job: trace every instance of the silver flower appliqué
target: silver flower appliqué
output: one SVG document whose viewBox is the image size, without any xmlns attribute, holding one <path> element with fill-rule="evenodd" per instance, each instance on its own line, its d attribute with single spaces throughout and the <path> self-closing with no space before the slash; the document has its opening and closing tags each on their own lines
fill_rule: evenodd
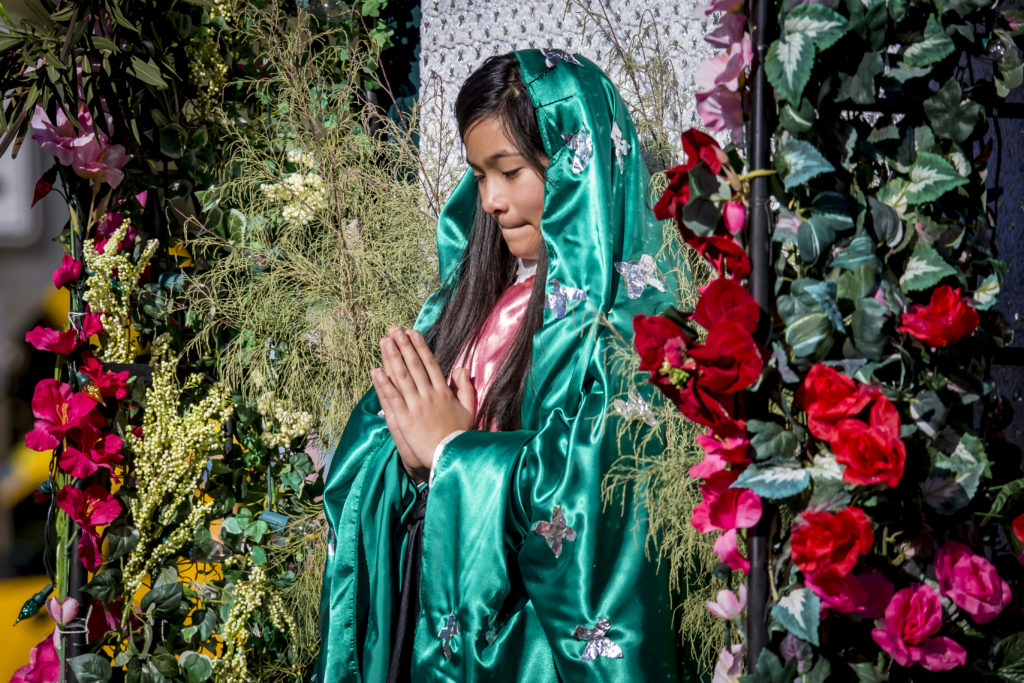
<svg viewBox="0 0 1024 683">
<path fill-rule="evenodd" d="M 556 318 L 563 318 L 566 314 L 567 301 L 582 301 L 587 299 L 587 293 L 582 290 L 567 286 L 561 286 L 557 279 L 551 279 L 552 288 L 545 298 L 544 308 L 553 310 Z"/>
<path fill-rule="evenodd" d="M 593 629 L 577 625 L 573 631 L 572 636 L 576 639 L 587 643 L 580 658 L 584 662 L 590 662 L 600 657 L 615 659 L 624 657 L 621 648 L 606 636 L 610 628 L 610 621 L 605 618 L 600 618 Z"/>
<path fill-rule="evenodd" d="M 541 52 L 545 59 L 545 65 L 550 69 L 554 68 L 558 63 L 563 61 L 578 66 L 582 66 L 582 63 L 578 61 L 573 54 L 561 49 L 543 49 L 542 47 Z"/>
<path fill-rule="evenodd" d="M 571 171 L 575 174 L 581 173 L 586 167 L 593 155 L 593 144 L 588 130 L 585 128 L 574 134 L 561 134 L 567 146 L 575 152 L 571 166 Z"/>
<path fill-rule="evenodd" d="M 442 641 L 442 652 L 446 660 L 451 661 L 452 651 L 450 645 L 451 638 L 460 633 L 460 627 L 454 613 L 450 613 L 446 619 L 445 624 L 439 632 L 437 637 Z"/>
<path fill-rule="evenodd" d="M 640 297 L 646 286 L 650 286 L 662 292 L 666 291 L 665 286 L 654 274 L 656 267 L 655 259 L 650 254 L 643 254 L 639 260 L 619 262 L 615 263 L 615 269 L 624 276 L 628 298 L 635 299 Z"/>
<path fill-rule="evenodd" d="M 563 541 L 575 541 L 577 537 L 576 531 L 569 526 L 560 506 L 555 506 L 552 511 L 551 521 L 541 521 L 534 524 L 530 530 L 543 537 L 557 559 L 561 554 Z"/>
<path fill-rule="evenodd" d="M 630 387 L 627 396 L 627 400 L 617 399 L 613 399 L 613 407 L 616 412 L 628 420 L 640 419 L 650 426 L 656 426 L 658 423 L 657 419 L 650 411 L 649 405 L 646 402 L 640 395 L 636 387 Z"/>
<path fill-rule="evenodd" d="M 622 173 L 624 169 L 623 161 L 628 154 L 630 149 L 630 143 L 623 138 L 622 132 L 617 123 L 613 121 L 611 132 L 611 138 L 619 172 Z"/>
</svg>

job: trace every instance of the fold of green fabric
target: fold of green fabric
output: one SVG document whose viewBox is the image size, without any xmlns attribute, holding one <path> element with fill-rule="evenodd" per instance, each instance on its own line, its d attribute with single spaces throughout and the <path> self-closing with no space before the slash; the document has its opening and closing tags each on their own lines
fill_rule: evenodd
<svg viewBox="0 0 1024 683">
<path fill-rule="evenodd" d="M 661 246 L 661 227 L 645 202 L 648 177 L 628 112 L 608 78 L 586 58 L 556 51 L 525 50 L 517 53 L 549 158 L 542 229 L 549 257 L 547 311 L 536 335 L 522 414 L 523 429 L 509 432 L 468 431 L 446 445 L 436 467 L 424 521 L 421 596 L 413 659 L 414 681 L 675 681 L 679 675 L 667 577 L 645 558 L 646 525 L 629 497 L 603 509 L 600 497 L 602 476 L 633 443 L 618 443 L 611 401 L 625 392 L 634 378 L 613 375 L 607 359 L 613 344 L 630 339 L 633 315 L 657 313 L 670 305 L 676 286 L 669 275 L 643 272 L 643 256 L 655 257 Z M 354 412 L 337 447 L 323 502 L 332 533 L 321 608 L 323 642 L 317 680 L 385 680 L 403 540 L 395 535 L 415 499 L 371 390 Z M 441 279 L 453 278 L 476 207 L 476 189 L 468 172 L 446 205 L 437 227 Z M 416 325 L 422 331 L 435 320 L 443 303 L 437 294 L 426 303 Z"/>
</svg>

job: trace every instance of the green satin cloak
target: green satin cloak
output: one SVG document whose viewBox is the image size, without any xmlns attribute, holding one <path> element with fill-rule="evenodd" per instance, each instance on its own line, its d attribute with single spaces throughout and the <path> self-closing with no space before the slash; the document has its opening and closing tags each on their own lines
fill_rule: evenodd
<svg viewBox="0 0 1024 683">
<path fill-rule="evenodd" d="M 449 442 L 437 464 L 424 520 L 420 616 L 415 630 L 413 681 L 660 681 L 680 678 L 666 574 L 644 558 L 645 527 L 630 498 L 602 510 L 600 491 L 603 474 L 630 444 L 617 444 L 611 401 L 625 392 L 627 379 L 611 374 L 606 356 L 616 334 L 631 340 L 631 320 L 636 313 L 654 314 L 672 303 L 673 281 L 664 293 L 649 285 L 634 299 L 616 265 L 659 253 L 662 230 L 645 201 L 648 176 L 626 107 L 608 78 L 586 58 L 549 51 L 528 50 L 517 53 L 549 157 L 542 228 L 549 256 L 548 310 L 534 339 L 532 365 L 522 412 L 523 429 L 510 432 L 469 431 Z M 372 390 L 354 411 L 338 446 L 323 499 L 332 534 L 321 608 L 323 645 L 316 678 L 320 681 L 384 681 L 387 672 L 403 542 L 396 532 L 415 499 L 415 488 L 402 469 Z M 439 222 L 437 239 L 442 279 L 453 277 L 476 207 L 476 188 L 468 172 L 446 205 Z M 556 555 L 535 525 L 551 521 L 558 506 L 575 535 Z M 576 628 L 594 629 L 600 619 L 609 620 L 605 637 L 621 650 L 620 658 L 583 656 L 607 640 L 588 641 Z M 443 303 L 436 294 L 425 305 L 415 326 L 423 331 L 435 320 Z M 457 623 L 458 632 L 443 640 L 439 635 L 448 623 Z M 612 328 L 596 324 L 602 313 Z"/>
</svg>

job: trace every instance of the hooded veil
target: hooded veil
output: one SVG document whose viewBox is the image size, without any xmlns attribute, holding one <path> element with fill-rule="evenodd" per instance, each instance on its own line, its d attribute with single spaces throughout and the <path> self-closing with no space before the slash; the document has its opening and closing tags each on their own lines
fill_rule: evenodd
<svg viewBox="0 0 1024 683">
<path fill-rule="evenodd" d="M 672 278 L 648 279 L 649 267 L 661 247 L 661 227 L 645 201 L 649 179 L 627 109 L 610 80 L 588 59 L 554 49 L 516 52 L 549 160 L 541 228 L 549 256 L 544 320 L 533 341 L 531 367 L 524 394 L 521 430 L 500 432 L 469 431 L 448 442 L 436 464 L 423 527 L 420 605 L 412 662 L 414 681 L 637 681 L 678 680 L 667 576 L 644 558 L 645 527 L 630 500 L 601 509 L 601 479 L 628 444 L 617 441 L 611 400 L 624 393 L 634 378 L 615 376 L 606 359 L 617 337 L 631 339 L 633 315 L 657 313 L 673 303 Z M 323 641 L 317 680 L 384 681 L 388 669 L 403 542 L 399 528 L 417 499 L 416 488 L 404 472 L 372 389 L 352 414 L 329 471 L 324 504 L 331 532 L 321 611 Z M 468 171 L 446 204 L 439 221 L 437 240 L 442 282 L 454 277 L 477 206 L 477 190 Z M 436 293 L 424 306 L 415 326 L 423 332 L 437 319 L 444 302 Z"/>
</svg>

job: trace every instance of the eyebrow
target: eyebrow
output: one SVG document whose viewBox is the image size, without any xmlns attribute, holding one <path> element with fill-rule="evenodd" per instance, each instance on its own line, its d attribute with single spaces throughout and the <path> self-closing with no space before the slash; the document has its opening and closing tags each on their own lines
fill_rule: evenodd
<svg viewBox="0 0 1024 683">
<path fill-rule="evenodd" d="M 486 158 L 484 161 L 485 166 L 489 165 L 501 158 L 512 157 L 518 157 L 522 155 L 518 151 L 508 150 L 501 150 Z M 481 168 L 470 161 L 467 156 L 466 161 L 469 166 L 475 169 Z"/>
</svg>

